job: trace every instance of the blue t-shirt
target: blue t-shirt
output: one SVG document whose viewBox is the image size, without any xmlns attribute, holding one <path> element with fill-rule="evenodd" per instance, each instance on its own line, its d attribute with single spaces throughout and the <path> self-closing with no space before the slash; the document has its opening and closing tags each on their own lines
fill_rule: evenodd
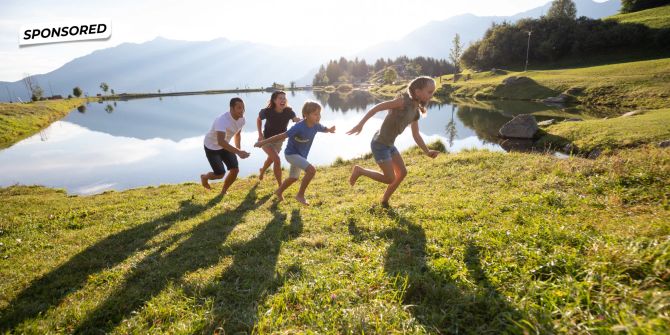
<svg viewBox="0 0 670 335">
<path fill-rule="evenodd" d="M 327 132 L 327 128 L 318 123 L 312 127 L 308 127 L 306 121 L 302 120 L 293 126 L 287 131 L 288 141 L 285 151 L 285 155 L 291 155 L 298 154 L 306 159 L 310 149 L 314 138 L 317 132 Z"/>
</svg>

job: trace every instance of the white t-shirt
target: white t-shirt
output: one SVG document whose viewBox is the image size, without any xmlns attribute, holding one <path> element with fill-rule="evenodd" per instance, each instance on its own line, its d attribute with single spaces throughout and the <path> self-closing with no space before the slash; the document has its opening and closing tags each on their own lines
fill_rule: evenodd
<svg viewBox="0 0 670 335">
<path fill-rule="evenodd" d="M 243 127 L 245 123 L 244 117 L 234 120 L 230 112 L 227 112 L 222 114 L 215 119 L 209 132 L 205 135 L 204 144 L 208 149 L 215 150 L 219 150 L 224 149 L 218 144 L 217 135 L 217 131 L 226 132 L 225 141 L 229 143 L 233 136 L 239 132 Z"/>
</svg>

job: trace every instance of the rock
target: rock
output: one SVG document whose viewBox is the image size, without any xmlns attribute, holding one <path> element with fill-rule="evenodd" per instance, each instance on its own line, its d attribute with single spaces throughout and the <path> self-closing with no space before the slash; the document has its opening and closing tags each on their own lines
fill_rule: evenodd
<svg viewBox="0 0 670 335">
<path fill-rule="evenodd" d="M 582 93 L 583 93 L 584 89 L 583 87 L 572 87 L 565 91 L 565 94 L 572 95 L 578 95 Z"/>
<path fill-rule="evenodd" d="M 629 112 L 622 115 L 619 117 L 629 117 L 641 114 L 644 112 L 640 110 L 635 110 L 630 112 Z"/>
<path fill-rule="evenodd" d="M 659 142 L 658 145 L 659 147 L 664 148 L 670 147 L 670 140 L 664 140 L 666 141 Z"/>
<path fill-rule="evenodd" d="M 558 104 L 563 104 L 569 102 L 571 99 L 571 97 L 563 93 L 562 92 L 559 96 L 555 97 L 550 97 L 542 100 L 543 103 Z"/>
<path fill-rule="evenodd" d="M 506 86 L 515 85 L 534 82 L 532 80 L 532 79 L 523 76 L 519 77 L 513 76 L 511 76 L 504 79 L 503 78 L 502 84 Z"/>
<path fill-rule="evenodd" d="M 564 146 L 562 151 L 566 153 L 573 154 L 571 153 L 576 153 L 578 152 L 578 148 L 573 144 L 571 143 L 569 143 Z"/>
<path fill-rule="evenodd" d="M 522 138 L 529 139 L 533 138 L 539 129 L 539 128 L 534 116 L 529 114 L 523 114 L 515 117 L 500 128 L 499 135 L 504 138 Z"/>
<path fill-rule="evenodd" d="M 551 120 L 547 120 L 540 122 L 538 122 L 538 126 L 542 127 L 551 125 L 555 123 L 555 120 L 553 119 L 549 119 Z"/>
<path fill-rule="evenodd" d="M 588 153 L 587 159 L 595 159 L 599 157 L 602 153 L 602 150 L 597 148 Z"/>
</svg>

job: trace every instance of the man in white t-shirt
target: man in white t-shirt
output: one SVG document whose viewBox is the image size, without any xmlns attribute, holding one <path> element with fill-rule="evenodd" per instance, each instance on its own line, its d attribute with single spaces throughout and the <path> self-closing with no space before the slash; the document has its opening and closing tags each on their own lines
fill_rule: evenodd
<svg viewBox="0 0 670 335">
<path fill-rule="evenodd" d="M 226 172 L 227 167 L 228 173 L 224 181 L 221 194 L 225 194 L 236 178 L 239 172 L 237 156 L 243 159 L 249 157 L 249 153 L 241 150 L 241 130 L 245 124 L 245 120 L 243 116 L 245 110 L 244 103 L 241 98 L 235 97 L 230 100 L 230 111 L 220 115 L 215 119 L 209 132 L 205 135 L 204 142 L 204 149 L 208 160 L 211 166 L 213 171 L 201 175 L 201 183 L 206 189 L 210 189 L 209 180 L 214 180 L 223 178 Z M 234 136 L 235 142 L 235 147 L 229 143 Z"/>
</svg>

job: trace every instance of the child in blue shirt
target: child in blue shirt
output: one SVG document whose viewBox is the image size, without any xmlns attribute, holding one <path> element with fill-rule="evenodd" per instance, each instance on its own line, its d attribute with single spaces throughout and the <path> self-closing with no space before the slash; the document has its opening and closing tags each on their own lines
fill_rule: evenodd
<svg viewBox="0 0 670 335">
<path fill-rule="evenodd" d="M 309 205 L 304 196 L 305 191 L 317 171 L 306 159 L 313 142 L 315 136 L 317 132 L 335 132 L 335 126 L 329 128 L 325 127 L 319 123 L 320 119 L 321 106 L 317 102 L 307 101 L 303 106 L 302 110 L 303 120 L 299 122 L 287 131 L 256 143 L 254 147 L 262 147 L 270 143 L 278 142 L 288 138 L 288 143 L 284 152 L 286 160 L 291 164 L 289 176 L 279 187 L 275 193 L 279 201 L 283 200 L 283 192 L 290 186 L 297 181 L 300 174 L 300 170 L 304 170 L 305 174 L 298 192 L 295 197 L 299 202 L 305 205 Z"/>
</svg>

